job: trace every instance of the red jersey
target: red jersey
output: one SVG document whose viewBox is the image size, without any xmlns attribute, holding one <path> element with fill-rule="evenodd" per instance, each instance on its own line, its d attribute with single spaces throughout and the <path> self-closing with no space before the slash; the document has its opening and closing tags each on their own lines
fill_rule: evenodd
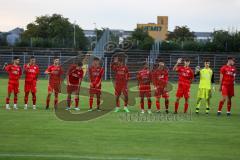
<svg viewBox="0 0 240 160">
<path fill-rule="evenodd" d="M 10 64 L 6 66 L 5 69 L 9 76 L 9 82 L 10 84 L 14 84 L 18 83 L 20 78 L 22 74 L 22 70 L 20 66 L 11 64 Z"/>
<path fill-rule="evenodd" d="M 166 85 L 168 82 L 168 77 L 169 79 L 168 74 L 168 69 L 155 69 L 152 74 L 152 80 L 155 87 L 157 86 Z"/>
<path fill-rule="evenodd" d="M 25 76 L 26 74 L 25 79 L 26 82 L 30 82 L 37 81 L 37 77 L 38 77 L 40 70 L 39 72 L 39 68 L 38 65 L 29 65 L 25 64 L 24 66 Z"/>
<path fill-rule="evenodd" d="M 190 86 L 192 81 L 194 77 L 194 75 L 193 70 L 189 67 L 179 66 L 178 65 L 177 70 L 179 77 L 179 84 L 187 85 Z"/>
<path fill-rule="evenodd" d="M 61 77 L 63 74 L 63 70 L 61 66 L 58 66 L 53 65 L 49 66 L 46 70 L 48 73 L 49 71 L 49 83 L 52 84 L 60 84 L 61 82 Z"/>
<path fill-rule="evenodd" d="M 101 82 L 102 77 L 104 73 L 104 69 L 101 67 L 95 67 L 93 66 L 89 68 L 89 76 L 91 84 L 93 84 L 95 87 L 95 85 L 99 85 Z"/>
<path fill-rule="evenodd" d="M 84 73 L 82 68 L 77 68 L 77 65 L 74 65 L 70 66 L 70 67 L 67 74 L 68 78 L 70 84 L 77 85 L 79 85 L 83 77 L 83 75 Z"/>
<path fill-rule="evenodd" d="M 137 80 L 139 81 L 139 85 L 142 86 L 146 85 L 150 85 L 151 79 L 151 73 L 149 69 L 144 69 L 140 70 L 137 74 Z"/>
<path fill-rule="evenodd" d="M 233 66 L 232 66 L 225 65 L 221 67 L 220 72 L 223 76 L 222 83 L 222 85 L 233 85 L 235 80 L 236 72 L 236 68 Z"/>
<path fill-rule="evenodd" d="M 114 72 L 115 74 L 115 78 L 116 82 L 126 82 L 128 81 L 130 76 L 129 77 L 129 72 L 128 67 L 124 65 L 120 66 L 115 64 L 113 64 L 112 63 L 111 68 Z"/>
</svg>

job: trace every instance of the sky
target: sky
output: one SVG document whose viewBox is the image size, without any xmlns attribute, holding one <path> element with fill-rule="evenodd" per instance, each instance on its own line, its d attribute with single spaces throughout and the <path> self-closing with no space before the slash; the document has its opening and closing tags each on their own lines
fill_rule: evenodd
<svg viewBox="0 0 240 160">
<path fill-rule="evenodd" d="M 37 16 L 56 13 L 60 14 L 69 19 L 72 23 L 75 21 L 84 29 L 90 29 L 106 27 L 113 29 L 133 30 L 136 26 L 137 23 L 156 23 L 157 19 L 157 16 L 169 16 L 169 31 L 173 30 L 175 26 L 187 25 L 192 31 L 203 31 L 205 32 L 219 29 L 232 30 L 240 29 L 240 0 L 0 0 L 0 31 L 8 31 L 16 27 L 20 27 L 25 29 L 27 24 L 34 21 Z"/>
</svg>

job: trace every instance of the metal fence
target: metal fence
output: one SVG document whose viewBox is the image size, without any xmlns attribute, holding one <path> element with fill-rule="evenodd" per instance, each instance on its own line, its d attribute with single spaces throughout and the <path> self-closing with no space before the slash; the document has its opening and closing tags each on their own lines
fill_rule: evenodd
<svg viewBox="0 0 240 160">
<path fill-rule="evenodd" d="M 149 52 L 139 51 L 129 51 L 125 53 L 127 58 L 126 62 L 129 68 L 131 75 L 131 79 L 135 79 L 137 71 L 141 69 L 144 61 L 147 61 L 151 63 L 156 63 L 159 58 L 164 59 L 166 65 L 169 69 L 169 77 L 170 81 L 177 81 L 178 77 L 176 73 L 172 71 L 172 69 L 178 58 L 183 57 L 181 58 L 187 57 L 192 61 L 190 66 L 193 70 L 197 66 L 203 67 L 203 63 L 204 59 L 209 59 L 211 62 L 211 66 L 215 74 L 217 82 L 219 78 L 219 71 L 222 65 L 226 64 L 227 56 L 231 56 L 235 57 L 237 61 L 236 63 L 236 67 L 239 72 L 240 68 L 240 54 L 212 54 L 190 53 L 159 53 L 153 57 L 151 55 Z M 29 61 L 32 52 L 30 53 L 22 52 L 13 52 L 9 53 L 0 51 L 0 69 L 1 67 L 0 75 L 7 75 L 2 68 L 5 62 L 10 63 L 15 55 L 19 56 L 21 61 L 21 66 Z M 45 77 L 44 72 L 47 67 L 52 64 L 54 55 L 49 53 L 50 52 L 35 52 L 35 56 L 38 64 L 40 68 L 40 77 Z M 114 53 L 110 53 L 112 54 L 107 54 L 103 57 L 102 61 L 102 65 L 105 69 L 105 74 L 104 79 L 106 80 L 110 79 L 111 75 L 111 71 L 110 64 Z M 66 50 L 63 55 L 63 53 L 58 51 L 58 55 L 63 65 L 69 63 L 69 60 L 80 54 L 77 52 L 72 52 L 68 55 Z M 236 76 L 236 82 L 240 82 L 240 76 Z"/>
</svg>

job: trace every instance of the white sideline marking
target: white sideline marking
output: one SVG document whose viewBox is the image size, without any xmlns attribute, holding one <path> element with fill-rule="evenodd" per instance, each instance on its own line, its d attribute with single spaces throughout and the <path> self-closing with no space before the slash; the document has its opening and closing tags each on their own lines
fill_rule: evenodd
<svg viewBox="0 0 240 160">
<path fill-rule="evenodd" d="M 134 158 L 118 157 L 99 157 L 89 156 L 73 155 L 61 155 L 45 154 L 27 154 L 11 153 L 0 153 L 0 157 L 30 157 L 47 158 L 61 158 L 76 159 L 80 159 L 97 160 L 157 160 L 157 159 L 152 159 L 146 158 L 148 159 L 142 158 Z M 159 158 L 158 160 L 161 160 Z M 164 160 L 166 160 L 165 158 Z"/>
</svg>

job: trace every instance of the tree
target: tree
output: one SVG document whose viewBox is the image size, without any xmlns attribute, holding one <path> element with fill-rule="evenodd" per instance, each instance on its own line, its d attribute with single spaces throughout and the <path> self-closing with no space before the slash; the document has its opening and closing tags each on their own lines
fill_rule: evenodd
<svg viewBox="0 0 240 160">
<path fill-rule="evenodd" d="M 195 36 L 194 37 L 194 33 L 190 31 L 190 29 L 186 26 L 176 26 L 173 32 L 169 32 L 168 37 L 167 39 L 173 41 L 180 42 L 189 41 L 193 41 Z"/>
<path fill-rule="evenodd" d="M 54 14 L 50 16 L 46 15 L 35 18 L 37 19 L 33 22 L 28 24 L 27 27 L 26 32 L 25 30 L 21 37 L 22 41 L 23 42 L 19 44 L 20 46 L 24 44 L 28 41 L 30 46 L 37 47 L 74 47 L 82 49 L 86 49 L 88 43 L 87 39 L 84 34 L 82 29 L 77 25 L 73 24 L 69 22 L 68 18 L 64 18 L 62 15 L 56 14 Z M 75 36 L 76 46 L 74 46 L 74 30 L 75 32 Z"/>
<path fill-rule="evenodd" d="M 141 28 L 136 28 L 132 33 L 132 35 L 130 39 L 131 41 L 132 39 L 133 43 L 136 47 L 136 48 L 144 50 L 150 50 L 152 46 L 154 43 L 154 39 L 148 35 L 147 31 L 145 31 Z"/>
</svg>

